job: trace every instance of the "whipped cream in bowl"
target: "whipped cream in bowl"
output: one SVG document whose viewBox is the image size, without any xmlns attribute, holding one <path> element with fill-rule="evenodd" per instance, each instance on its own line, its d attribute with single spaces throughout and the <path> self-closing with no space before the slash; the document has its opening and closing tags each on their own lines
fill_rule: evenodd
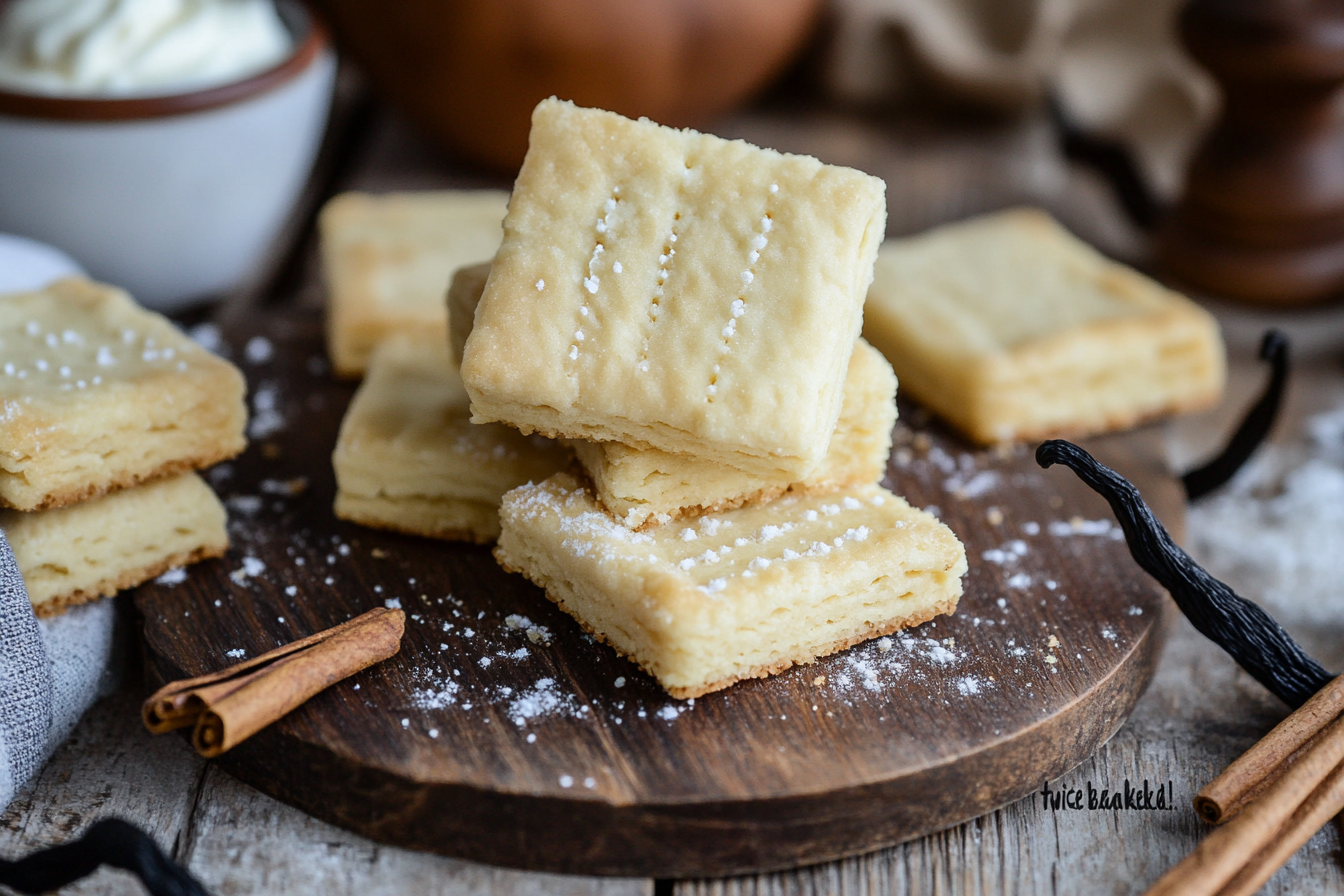
<svg viewBox="0 0 1344 896">
<path fill-rule="evenodd" d="M 200 90 L 242 80 L 280 64 L 293 51 L 293 41 L 272 0 L 15 0 L 0 9 L 0 90 L 56 96 L 84 97 L 149 96 Z"/>
<path fill-rule="evenodd" d="M 95 278 L 128 289 L 141 303 L 166 311 L 227 294 L 255 276 L 305 184 L 323 134 L 334 87 L 336 60 L 324 29 L 298 0 L 0 0 L 0 229 L 63 248 Z"/>
</svg>

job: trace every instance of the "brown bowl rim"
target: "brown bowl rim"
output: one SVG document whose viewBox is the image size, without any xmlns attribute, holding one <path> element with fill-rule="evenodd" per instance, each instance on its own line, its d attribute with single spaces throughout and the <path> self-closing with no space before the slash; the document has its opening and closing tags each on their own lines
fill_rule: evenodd
<svg viewBox="0 0 1344 896">
<path fill-rule="evenodd" d="M 10 92 L 0 87 L 0 116 L 7 116 L 60 121 L 120 121 L 161 118 L 208 110 L 239 102 L 281 86 L 308 68 L 329 43 L 328 33 L 320 21 L 305 4 L 295 3 L 295 7 L 300 10 L 306 30 L 294 51 L 284 60 L 271 68 L 239 81 L 185 93 L 119 98 L 53 96 Z"/>
</svg>

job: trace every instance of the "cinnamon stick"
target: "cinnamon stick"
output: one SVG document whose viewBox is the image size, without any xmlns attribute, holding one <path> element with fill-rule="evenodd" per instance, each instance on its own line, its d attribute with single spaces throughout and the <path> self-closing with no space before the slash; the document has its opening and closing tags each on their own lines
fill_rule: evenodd
<svg viewBox="0 0 1344 896">
<path fill-rule="evenodd" d="M 1194 801 L 1196 810 L 1207 822 L 1218 824 L 1231 819 L 1261 790 L 1286 771 L 1290 757 L 1305 745 L 1344 710 L 1344 674 L 1325 686 L 1199 792 Z"/>
<path fill-rule="evenodd" d="M 1267 845 L 1254 855 L 1250 860 L 1224 888 L 1218 892 L 1218 896 L 1250 896 L 1259 890 L 1288 859 L 1309 840 L 1333 817 L 1344 809 L 1344 762 L 1333 770 Z"/>
<path fill-rule="evenodd" d="M 141 708 L 145 726 L 155 735 L 194 724 L 193 744 L 202 757 L 211 758 L 227 751 L 338 681 L 398 653 L 406 615 L 400 610 L 377 608 L 354 619 L 215 673 L 168 684 L 149 698 Z"/>
<path fill-rule="evenodd" d="M 1276 854 L 1285 841 L 1285 832 L 1293 829 L 1295 815 L 1313 796 L 1322 783 L 1344 760 L 1344 716 L 1330 723 L 1315 742 L 1264 792 L 1227 823 L 1215 830 L 1184 860 L 1164 875 L 1148 892 L 1148 896 L 1214 896 L 1246 866 L 1248 859 L 1270 846 L 1270 853 Z M 1326 793 L 1322 805 L 1328 805 L 1330 795 Z"/>
</svg>

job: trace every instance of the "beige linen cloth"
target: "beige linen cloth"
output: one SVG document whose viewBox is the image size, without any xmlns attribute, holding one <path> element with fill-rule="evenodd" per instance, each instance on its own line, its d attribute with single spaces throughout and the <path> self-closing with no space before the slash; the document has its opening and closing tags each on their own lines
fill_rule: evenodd
<svg viewBox="0 0 1344 896">
<path fill-rule="evenodd" d="M 832 90 L 843 98 L 863 102 L 895 98 L 917 90 L 930 90 L 977 105 L 1010 109 L 1023 107 L 1052 92 L 1071 123 L 1085 131 L 1127 144 L 1156 196 L 1169 201 L 1180 191 L 1185 163 L 1197 139 L 1217 111 L 1218 92 L 1214 81 L 1181 50 L 1176 32 L 1176 16 L 1184 0 L 833 0 L 836 28 L 826 71 Z"/>
</svg>

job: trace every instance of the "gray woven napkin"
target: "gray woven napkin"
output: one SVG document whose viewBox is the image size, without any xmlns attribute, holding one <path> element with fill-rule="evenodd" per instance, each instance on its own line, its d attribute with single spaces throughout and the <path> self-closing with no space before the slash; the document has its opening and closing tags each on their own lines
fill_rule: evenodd
<svg viewBox="0 0 1344 896">
<path fill-rule="evenodd" d="M 19 788 L 31 778 L 54 748 L 69 735 L 79 718 L 106 687 L 114 643 L 115 606 L 110 599 L 74 608 L 63 616 L 39 622 L 35 617 L 10 546 L 0 530 L 0 810 L 7 806 Z"/>
</svg>

